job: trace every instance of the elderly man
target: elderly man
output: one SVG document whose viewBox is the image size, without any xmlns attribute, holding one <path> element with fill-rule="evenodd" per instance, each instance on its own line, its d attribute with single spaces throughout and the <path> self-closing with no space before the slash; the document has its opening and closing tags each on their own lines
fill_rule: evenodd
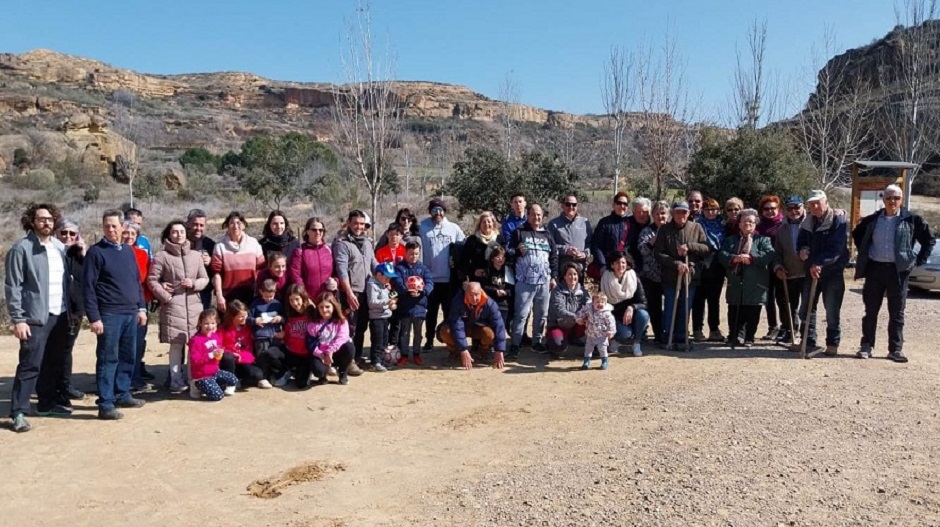
<svg viewBox="0 0 940 527">
<path fill-rule="evenodd" d="M 633 259 L 636 265 L 637 272 L 640 272 L 642 268 L 642 256 L 639 250 L 638 242 L 640 233 L 650 224 L 651 215 L 650 214 L 651 202 L 647 197 L 638 196 L 632 200 L 631 209 L 629 232 L 626 245 L 626 250 Z"/>
<path fill-rule="evenodd" d="M 201 253 L 204 265 L 208 276 L 211 280 L 215 273 L 211 269 L 211 258 L 216 242 L 205 234 L 207 226 L 207 215 L 205 211 L 201 209 L 195 208 L 189 211 L 187 218 L 187 236 L 190 242 L 191 250 Z M 213 287 L 206 287 L 199 293 L 204 309 L 209 309 L 212 303 Z"/>
<path fill-rule="evenodd" d="M 465 287 L 464 294 L 455 296 L 449 311 L 449 316 L 438 328 L 438 337 L 446 346 L 452 358 L 459 358 L 464 369 L 470 370 L 474 361 L 471 355 L 468 339 L 478 340 L 481 353 L 486 355 L 492 350 L 493 368 L 503 369 L 506 337 L 503 321 L 497 305 L 494 300 L 487 297 L 480 284 L 476 282 L 468 282 Z"/>
<path fill-rule="evenodd" d="M 548 223 L 547 228 L 556 246 L 558 253 L 558 268 L 563 270 L 568 263 L 575 264 L 581 277 L 584 275 L 588 253 L 588 246 L 593 230 L 589 219 L 579 214 L 578 209 L 579 204 L 577 196 L 570 195 L 561 200 L 562 210 L 558 217 Z M 555 279 L 560 281 L 560 276 Z"/>
<path fill-rule="evenodd" d="M 359 209 L 348 212 L 345 232 L 333 240 L 332 249 L 335 275 L 338 279 L 338 294 L 343 307 L 349 311 L 349 323 L 355 349 L 354 362 L 350 364 L 347 374 L 354 376 L 360 375 L 365 364 L 363 356 L 364 335 L 369 325 L 369 310 L 365 292 L 367 279 L 376 265 L 372 241 L 366 234 L 368 216 Z"/>
<path fill-rule="evenodd" d="M 31 427 L 25 416 L 30 413 L 30 397 L 35 390 L 38 395 L 38 414 L 42 416 L 68 416 L 72 411 L 67 395 L 58 393 L 58 382 L 63 372 L 65 346 L 69 331 L 69 309 L 70 271 L 63 244 L 54 235 L 54 226 L 59 218 L 59 211 L 51 204 L 32 204 L 22 215 L 21 224 L 26 233 L 25 237 L 13 244 L 6 256 L 5 295 L 15 337 L 19 340 L 19 359 L 13 383 L 11 402 L 12 429 L 17 433 L 28 432 Z"/>
<path fill-rule="evenodd" d="M 119 210 L 111 209 L 104 212 L 102 218 L 103 238 L 89 249 L 84 262 L 83 277 L 84 304 L 91 331 L 97 336 L 96 359 L 96 379 L 99 397 L 96 402 L 99 408 L 98 417 L 104 420 L 118 420 L 124 416 L 114 407 L 136 408 L 144 405 L 144 401 L 131 396 L 131 380 L 135 368 L 138 327 L 147 325 L 147 310 L 135 255 L 132 247 L 123 243 L 123 213 Z"/>
<path fill-rule="evenodd" d="M 689 205 L 690 211 L 690 221 L 697 221 L 702 214 L 703 210 L 704 200 L 702 193 L 697 190 L 691 190 L 687 192 L 686 199 Z"/>
<path fill-rule="evenodd" d="M 809 212 L 801 224 L 798 236 L 799 257 L 810 280 L 805 281 L 801 300 L 800 317 L 804 324 L 809 323 L 806 347 L 807 358 L 824 351 L 827 356 L 837 356 L 841 338 L 840 314 L 845 290 L 843 271 L 848 262 L 847 238 L 848 234 L 845 214 L 830 207 L 825 192 L 821 190 L 814 190 L 809 193 L 807 204 Z M 826 348 L 817 347 L 816 316 L 816 306 L 821 295 L 826 312 Z M 810 299 L 810 293 L 815 282 L 815 295 Z"/>
<path fill-rule="evenodd" d="M 428 211 L 430 216 L 420 223 L 419 230 L 423 247 L 423 259 L 432 276 L 434 287 L 428 298 L 426 321 L 426 342 L 422 350 L 427 351 L 432 350 L 434 330 L 437 325 L 438 310 L 443 310 L 444 320 L 448 318 L 452 298 L 451 275 L 453 261 L 452 246 L 456 243 L 463 243 L 466 237 L 461 228 L 445 218 L 447 210 L 445 203 L 437 197 L 429 201 Z"/>
<path fill-rule="evenodd" d="M 710 254 L 711 250 L 708 245 L 705 233 L 701 225 L 695 222 L 689 221 L 690 209 L 688 202 L 680 201 L 672 205 L 672 221 L 659 228 L 653 250 L 661 268 L 663 289 L 665 298 L 663 321 L 664 330 L 668 340 L 669 328 L 673 330 L 673 342 L 678 343 L 686 339 L 687 310 L 691 307 L 699 277 L 698 270 L 702 260 Z M 690 283 L 688 289 L 688 300 L 690 304 L 686 306 L 684 297 L 680 292 L 677 305 L 676 294 L 685 279 L 685 275 L 690 275 Z M 676 349 L 686 349 L 684 345 L 680 347 L 677 345 Z M 671 320 L 675 311 L 675 321 Z"/>
<path fill-rule="evenodd" d="M 804 283 L 805 273 L 803 262 L 799 256 L 797 243 L 800 226 L 805 218 L 803 199 L 799 196 L 793 195 L 786 198 L 785 203 L 786 210 L 785 214 L 786 222 L 779 228 L 774 245 L 775 257 L 772 267 L 777 277 L 782 280 L 786 288 L 790 304 L 790 315 L 783 318 L 784 330 L 777 338 L 778 343 L 793 342 L 800 327 L 794 327 L 798 321 L 799 305 Z"/>
<path fill-rule="evenodd" d="M 885 295 L 888 303 L 888 358 L 894 362 L 903 363 L 909 361 L 903 352 L 903 339 L 904 317 L 910 272 L 915 266 L 925 265 L 936 243 L 927 223 L 919 216 L 902 207 L 902 189 L 896 185 L 888 185 L 883 195 L 884 208 L 862 219 L 851 233 L 858 251 L 855 279 L 865 278 L 862 296 L 866 310 L 862 322 L 862 334 L 860 348 L 856 355 L 860 359 L 870 358 L 875 342 L 878 315 Z M 914 242 L 921 244 L 918 253 L 914 252 Z"/>
<path fill-rule="evenodd" d="M 558 270 L 558 260 L 555 243 L 543 226 L 543 211 L 539 204 L 530 204 L 527 216 L 527 222 L 514 231 L 507 247 L 507 254 L 515 263 L 515 310 L 512 326 L 512 344 L 508 358 L 517 358 L 527 317 L 533 311 L 533 350 L 537 352 L 546 352 L 543 340 L 549 306 L 550 290 L 555 287 Z"/>
</svg>

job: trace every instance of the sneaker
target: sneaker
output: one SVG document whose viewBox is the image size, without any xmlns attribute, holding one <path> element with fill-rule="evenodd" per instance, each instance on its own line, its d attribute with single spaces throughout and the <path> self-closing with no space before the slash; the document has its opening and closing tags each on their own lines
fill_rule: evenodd
<svg viewBox="0 0 940 527">
<path fill-rule="evenodd" d="M 262 379 L 257 383 L 257 387 L 261 389 L 269 389 L 273 388 L 273 386 L 269 380 L 267 379 Z"/>
<path fill-rule="evenodd" d="M 414 355 L 412 360 L 415 365 L 419 366 L 423 366 L 424 364 L 423 358 L 419 355 Z"/>
<path fill-rule="evenodd" d="M 396 366 L 400 368 L 406 366 L 408 363 L 408 358 L 405 356 L 401 356 L 396 362 Z"/>
<path fill-rule="evenodd" d="M 231 396 L 235 394 L 236 392 L 236 386 L 232 385 L 228 386 L 226 386 L 223 391 L 224 395 L 227 396 Z"/>
<path fill-rule="evenodd" d="M 755 344 L 756 343 L 752 340 L 746 340 L 743 345 L 743 346 L 745 349 L 749 349 L 753 347 Z"/>
<path fill-rule="evenodd" d="M 141 362 L 140 369 L 140 378 L 144 380 L 150 381 L 155 380 L 155 376 L 147 370 L 145 365 Z"/>
<path fill-rule="evenodd" d="M 145 405 L 146 402 L 144 400 L 131 397 L 121 400 L 116 403 L 116 406 L 124 408 L 139 408 Z"/>
<path fill-rule="evenodd" d="M 643 355 L 640 342 L 635 342 L 632 348 L 632 352 L 634 357 L 640 357 Z"/>
<path fill-rule="evenodd" d="M 707 340 L 702 330 L 696 330 L 694 331 L 693 332 L 692 339 L 699 342 Z"/>
<path fill-rule="evenodd" d="M 343 374 L 339 374 L 339 378 L 338 383 L 341 385 L 347 385 L 349 381 L 348 376 L 346 373 L 341 373 Z"/>
<path fill-rule="evenodd" d="M 608 358 L 602 358 L 601 361 L 600 369 L 604 370 L 608 370 L 609 364 Z"/>
<path fill-rule="evenodd" d="M 292 374 L 289 370 L 282 375 L 276 379 L 273 385 L 277 387 L 282 387 L 286 385 L 290 381 Z"/>
<path fill-rule="evenodd" d="M 742 343 L 737 339 L 733 338 L 728 338 L 727 342 L 728 343 L 726 344 L 732 348 L 742 347 Z"/>
<path fill-rule="evenodd" d="M 539 342 L 532 344 L 532 350 L 537 353 L 543 354 L 547 352 L 548 351 L 544 344 L 540 343 L 542 342 Z"/>
<path fill-rule="evenodd" d="M 519 356 L 519 352 L 520 348 L 518 345 L 511 345 L 506 357 L 507 360 L 517 360 Z"/>
<path fill-rule="evenodd" d="M 904 363 L 908 362 L 908 358 L 904 355 L 902 351 L 898 350 L 899 351 L 889 352 L 887 358 L 890 360 L 899 363 Z"/>
<path fill-rule="evenodd" d="M 428 352 L 432 350 L 433 348 L 433 341 L 429 338 L 425 343 L 422 349 L 424 351 Z"/>
<path fill-rule="evenodd" d="M 532 339 L 528 335 L 524 334 L 521 339 L 521 345 L 524 346 L 531 346 L 533 343 Z"/>
<path fill-rule="evenodd" d="M 98 419 L 103 420 L 119 420 L 123 418 L 123 414 L 116 409 L 112 408 L 107 410 L 99 410 L 98 415 Z"/>
<path fill-rule="evenodd" d="M 70 407 L 58 404 L 56 404 L 51 407 L 44 409 L 38 409 L 37 415 L 44 417 L 62 417 L 71 416 L 73 409 Z"/>
<path fill-rule="evenodd" d="M 720 330 L 712 330 L 709 334 L 707 341 L 712 342 L 725 342 L 726 338 Z"/>
<path fill-rule="evenodd" d="M 582 364 L 581 369 L 583 370 L 587 370 L 590 368 L 591 358 L 589 357 L 585 357 Z"/>
<path fill-rule="evenodd" d="M 84 398 L 86 394 L 82 391 L 78 390 L 71 385 L 69 385 L 64 392 L 67 397 L 72 400 L 80 400 Z"/>
<path fill-rule="evenodd" d="M 31 426 L 25 417 L 24 413 L 18 413 L 13 416 L 11 426 L 12 430 L 17 433 L 22 433 L 30 431 Z"/>
<path fill-rule="evenodd" d="M 776 340 L 780 332 L 780 328 L 770 328 L 767 334 L 760 339 L 763 340 L 769 340 L 771 341 Z"/>
<path fill-rule="evenodd" d="M 385 366 L 380 363 L 376 363 L 371 366 L 372 371 L 382 373 L 387 372 L 388 370 Z"/>
<path fill-rule="evenodd" d="M 837 356 L 838 354 L 838 346 L 836 345 L 827 345 L 825 349 L 824 354 L 827 356 Z"/>
<path fill-rule="evenodd" d="M 336 377 L 338 374 L 336 368 L 333 366 L 331 366 L 328 371 L 327 374 L 328 377 Z"/>
<path fill-rule="evenodd" d="M 355 362 L 351 362 L 347 369 L 347 374 L 350 376 L 358 376 L 362 375 L 363 371 Z"/>
<path fill-rule="evenodd" d="M 791 338 L 790 336 L 790 332 L 784 329 L 779 332 L 775 341 L 778 344 L 785 344 L 789 343 Z"/>
<path fill-rule="evenodd" d="M 173 394 L 179 395 L 186 391 L 189 387 L 183 384 L 179 384 L 177 385 L 172 385 L 169 387 L 169 391 Z"/>
<path fill-rule="evenodd" d="M 863 359 L 867 359 L 871 358 L 872 348 L 870 345 L 864 344 L 861 345 L 859 350 L 856 354 L 856 358 Z"/>
</svg>

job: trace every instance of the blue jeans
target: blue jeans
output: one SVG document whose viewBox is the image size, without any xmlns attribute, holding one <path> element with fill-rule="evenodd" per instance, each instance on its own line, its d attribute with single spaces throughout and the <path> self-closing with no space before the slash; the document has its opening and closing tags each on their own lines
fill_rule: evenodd
<svg viewBox="0 0 940 527">
<path fill-rule="evenodd" d="M 623 324 L 622 319 L 616 320 L 616 333 L 614 339 L 618 342 L 624 344 L 630 344 L 633 340 L 642 338 L 645 332 L 646 328 L 650 321 L 650 316 L 646 309 L 640 308 L 634 310 L 632 321 L 629 325 Z"/>
<path fill-rule="evenodd" d="M 686 331 L 686 325 L 687 313 L 685 303 L 684 294 L 680 289 L 676 311 L 676 320 L 673 329 L 673 342 L 685 341 Z M 663 283 L 665 302 L 663 316 L 663 323 L 664 339 L 668 340 L 672 315 L 673 306 L 675 302 L 676 286 L 671 284 L 669 285 Z M 694 301 L 696 290 L 696 286 L 689 287 L 689 302 L 691 305 Z"/>
<path fill-rule="evenodd" d="M 146 341 L 148 326 L 144 325 L 145 326 L 136 326 L 135 362 L 132 377 L 132 386 L 141 386 L 145 384 L 141 376 L 143 364 L 143 359 L 146 348 Z"/>
<path fill-rule="evenodd" d="M 841 338 L 840 314 L 845 290 L 845 283 L 843 274 L 841 270 L 839 272 L 828 275 L 818 280 L 814 299 L 812 299 L 813 310 L 809 322 L 809 333 L 807 346 L 817 346 L 816 316 L 817 306 L 820 295 L 822 296 L 823 304 L 826 314 L 826 346 L 839 346 Z M 804 283 L 800 309 L 800 319 L 805 321 L 807 316 L 807 308 L 810 304 L 809 297 L 812 282 L 812 278 L 807 276 Z"/>
<path fill-rule="evenodd" d="M 533 317 L 533 329 L 532 340 L 534 344 L 542 342 L 547 320 L 550 296 L 549 283 L 534 285 L 518 281 L 515 288 L 515 312 L 512 327 L 512 346 L 519 346 L 525 329 L 525 325 L 530 312 L 534 310 Z"/>
<path fill-rule="evenodd" d="M 117 401 L 123 401 L 131 398 L 131 380 L 135 365 L 137 346 L 137 314 L 101 314 L 101 320 L 105 331 L 97 337 L 96 358 L 96 381 L 99 396 L 96 403 L 101 411 L 113 409 Z"/>
</svg>

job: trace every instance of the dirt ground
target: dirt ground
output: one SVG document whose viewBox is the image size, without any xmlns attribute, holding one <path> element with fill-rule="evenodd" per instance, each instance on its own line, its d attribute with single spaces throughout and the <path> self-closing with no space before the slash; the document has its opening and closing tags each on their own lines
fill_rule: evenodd
<svg viewBox="0 0 940 527">
<path fill-rule="evenodd" d="M 78 402 L 72 419 L 32 418 L 33 431 L 20 435 L 0 429 L 4 479 L 0 480 L 0 523 L 7 525 L 165 526 L 195 524 L 312 527 L 395 525 L 737 525 L 940 525 L 940 427 L 937 382 L 940 366 L 932 329 L 940 320 L 940 295 L 915 295 L 909 300 L 906 351 L 912 361 L 903 366 L 886 361 L 883 314 L 876 360 L 852 359 L 859 338 L 861 313 L 860 284 L 849 280 L 843 312 L 843 342 L 840 357 L 803 361 L 773 345 L 733 352 L 726 348 L 703 348 L 690 354 L 663 353 L 648 346 L 646 357 L 614 357 L 609 371 L 579 371 L 580 360 L 550 361 L 524 350 L 521 362 L 499 372 L 482 366 L 469 373 L 443 366 L 440 349 L 430 355 L 429 366 L 354 377 L 348 386 L 324 385 L 305 392 L 251 389 L 214 404 L 152 392 L 144 409 L 127 410 L 123 422 L 96 421 L 92 396 Z M 77 387 L 93 388 L 94 340 L 84 331 L 75 353 Z M 6 415 L 16 357 L 14 339 L 2 337 L 0 413 Z M 167 356 L 152 327 L 148 363 L 164 364 Z"/>
</svg>

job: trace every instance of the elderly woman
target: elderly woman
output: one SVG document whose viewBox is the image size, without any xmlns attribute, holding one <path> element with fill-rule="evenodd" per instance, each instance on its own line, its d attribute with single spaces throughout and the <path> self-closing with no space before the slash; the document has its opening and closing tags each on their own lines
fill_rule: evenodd
<svg viewBox="0 0 940 527">
<path fill-rule="evenodd" d="M 620 344 L 631 345 L 633 355 L 637 357 L 642 356 L 641 339 L 651 318 L 646 310 L 646 297 L 643 287 L 635 270 L 632 258 L 626 251 L 613 251 L 607 260 L 607 268 L 601 278 L 600 289 L 606 294 L 608 301 L 613 307 L 613 313 L 617 329 L 614 339 Z"/>
<path fill-rule="evenodd" d="M 299 242 L 295 237 L 288 220 L 285 214 L 279 210 L 273 210 L 269 214 L 262 231 L 262 239 L 258 241 L 266 259 L 271 252 L 276 251 L 286 255 L 291 256 L 295 248 L 299 246 Z"/>
<path fill-rule="evenodd" d="M 729 308 L 728 316 L 729 324 L 729 344 L 733 347 L 741 345 L 739 340 L 742 327 L 744 334 L 744 348 L 753 345 L 761 307 L 766 302 L 769 277 L 768 267 L 774 256 L 774 251 L 769 238 L 756 232 L 758 213 L 753 209 L 744 209 L 738 217 L 739 233 L 727 237 L 716 257 L 727 269 L 728 284 L 726 298 Z"/>
<path fill-rule="evenodd" d="M 128 220 L 123 223 L 123 243 L 129 246 L 134 252 L 139 273 L 139 279 L 143 292 L 145 302 L 149 305 L 153 298 L 152 294 L 145 284 L 149 271 L 150 259 L 148 251 L 136 245 L 140 232 L 139 224 Z M 146 340 L 148 325 L 138 326 L 136 360 L 132 378 L 132 388 L 136 390 L 143 389 L 147 386 L 142 377 L 143 369 L 143 359 L 146 349 Z"/>
<path fill-rule="evenodd" d="M 500 227 L 494 214 L 489 211 L 484 211 L 478 218 L 474 234 L 468 237 L 464 246 L 458 267 L 460 271 L 462 280 L 478 281 L 485 276 L 489 265 L 489 256 L 493 248 L 497 246 L 504 246 L 506 242 L 500 233 Z"/>
<path fill-rule="evenodd" d="M 325 226 L 319 217 L 311 217 L 306 222 L 303 234 L 303 244 L 296 248 L 290 260 L 288 271 L 288 277 L 289 283 L 302 285 L 309 298 L 318 298 L 324 292 L 330 290 L 330 278 L 334 276 L 332 251 L 325 239 Z M 335 292 L 335 280 L 332 288 Z"/>
<path fill-rule="evenodd" d="M 583 338 L 585 329 L 583 325 L 577 324 L 578 313 L 583 307 L 591 302 L 591 295 L 579 282 L 579 270 L 577 264 L 570 262 L 564 265 L 562 269 L 562 281 L 551 291 L 547 327 L 547 344 L 549 352 L 556 356 L 564 352 L 568 344 Z"/>
<path fill-rule="evenodd" d="M 783 319 L 787 308 L 784 302 L 783 281 L 779 279 L 771 268 L 770 273 L 766 307 L 767 311 L 768 333 L 760 340 L 767 340 L 774 341 L 782 330 L 781 325 L 778 321 L 778 311 Z M 759 204 L 760 219 L 756 229 L 758 233 L 769 238 L 772 246 L 775 246 L 778 231 L 785 221 L 782 204 L 779 198 L 773 195 L 765 195 L 760 199 Z"/>
<path fill-rule="evenodd" d="M 667 223 L 670 217 L 670 204 L 665 201 L 658 201 L 652 205 L 651 223 L 641 231 L 638 240 L 638 248 L 642 261 L 640 272 L 641 283 L 646 297 L 646 306 L 654 336 L 654 341 L 658 344 L 665 344 L 666 338 L 663 328 L 663 305 L 664 291 L 662 283 L 661 267 L 653 252 L 653 248 L 660 227 Z"/>
<path fill-rule="evenodd" d="M 247 223 L 243 215 L 237 211 L 233 211 L 224 219 L 223 228 L 227 231 L 215 245 L 210 266 L 213 273 L 212 283 L 216 298 L 217 309 L 225 313 L 227 302 L 237 299 L 249 306 L 254 296 L 254 289 L 258 271 L 265 267 L 265 260 L 261 246 L 256 239 L 245 233 Z"/>
<path fill-rule="evenodd" d="M 709 333 L 707 338 L 708 342 L 724 342 L 725 338 L 720 329 L 720 300 L 725 278 L 725 269 L 714 256 L 725 239 L 726 227 L 725 221 L 721 217 L 719 203 L 714 198 L 706 198 L 703 203 L 701 214 L 695 219 L 696 223 L 700 224 L 705 232 L 707 244 L 712 252 L 702 262 L 700 286 L 692 303 L 692 317 L 693 339 L 700 341 L 707 340 L 704 333 L 705 313 L 706 306 L 708 311 L 708 323 Z"/>
<path fill-rule="evenodd" d="M 208 286 L 209 280 L 200 252 L 191 250 L 185 222 L 178 220 L 167 224 L 161 235 L 162 249 L 154 256 L 147 279 L 147 286 L 160 305 L 159 341 L 169 345 L 169 368 L 167 384 L 172 393 L 181 393 L 189 386 L 182 371 L 186 342 L 196 333 L 198 317 L 203 308 L 199 292 Z"/>
<path fill-rule="evenodd" d="M 69 333 L 63 345 L 62 362 L 62 374 L 57 384 L 57 394 L 58 402 L 64 406 L 69 407 L 68 400 L 78 400 L 84 398 L 85 394 L 74 387 L 71 382 L 73 366 L 73 351 L 75 342 L 81 328 L 82 319 L 85 313 L 84 309 L 82 287 L 82 278 L 84 259 L 87 247 L 81 235 L 79 225 L 75 222 L 62 217 L 56 226 L 55 233 L 57 237 L 66 247 L 66 257 L 68 261 L 71 277 L 69 315 Z"/>
</svg>

